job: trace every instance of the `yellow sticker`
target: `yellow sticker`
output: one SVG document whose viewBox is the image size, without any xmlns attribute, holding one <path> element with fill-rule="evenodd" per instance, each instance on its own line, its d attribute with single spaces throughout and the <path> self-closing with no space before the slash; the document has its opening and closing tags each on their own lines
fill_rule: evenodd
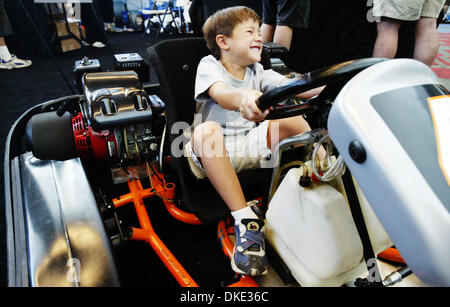
<svg viewBox="0 0 450 307">
<path fill-rule="evenodd" d="M 435 132 L 439 164 L 445 178 L 450 187 L 450 117 L 450 95 L 446 95 L 444 96 L 440 96 L 432 97 L 428 98 L 428 103 L 431 113 Z"/>
</svg>

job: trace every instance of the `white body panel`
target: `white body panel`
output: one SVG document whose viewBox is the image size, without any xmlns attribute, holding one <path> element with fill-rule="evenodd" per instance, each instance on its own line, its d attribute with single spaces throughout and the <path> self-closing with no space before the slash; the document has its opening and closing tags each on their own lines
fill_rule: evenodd
<svg viewBox="0 0 450 307">
<path fill-rule="evenodd" d="M 385 61 L 361 72 L 348 83 L 339 94 L 332 108 L 328 121 L 328 126 L 330 137 L 342 156 L 390 237 L 414 273 L 424 282 L 431 285 L 450 285 L 450 214 L 442 200 L 442 195 L 438 196 L 424 177 L 424 171 L 418 169 L 417 162 L 411 158 L 415 153 L 407 152 L 395 134 L 373 106 L 373 97 L 386 92 L 410 88 L 408 96 L 403 98 L 412 106 L 426 104 L 426 98 L 419 97 L 418 86 L 439 84 L 439 80 L 429 67 L 417 61 L 404 59 Z M 368 155 L 363 163 L 356 163 L 349 154 L 349 144 L 355 140 L 361 143 Z M 418 138 L 416 132 L 426 128 L 418 124 L 407 134 L 408 142 L 419 146 L 424 142 L 424 138 Z M 401 113 L 389 115 L 398 117 L 399 124 L 414 125 L 415 116 L 407 118 Z M 420 107 L 418 116 L 428 116 L 426 107 Z M 425 146 L 419 150 L 431 150 Z M 444 198 L 448 194 L 448 190 L 444 190 Z"/>
</svg>

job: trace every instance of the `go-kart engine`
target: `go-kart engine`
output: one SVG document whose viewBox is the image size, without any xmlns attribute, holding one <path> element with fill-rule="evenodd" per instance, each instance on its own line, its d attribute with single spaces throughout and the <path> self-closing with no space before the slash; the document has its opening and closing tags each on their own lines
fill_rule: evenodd
<svg viewBox="0 0 450 307">
<path fill-rule="evenodd" d="M 72 118 L 72 123 L 75 146 L 80 157 L 86 159 L 92 159 L 98 162 L 120 162 L 128 164 L 141 160 L 143 155 L 150 156 L 158 150 L 158 146 L 156 138 L 152 135 L 152 130 L 148 124 L 139 124 L 96 131 L 90 126 L 87 123 L 80 112 Z"/>
<path fill-rule="evenodd" d="M 119 72 L 106 72 L 85 74 L 82 79 L 84 96 L 79 99 L 75 106 L 61 105 L 57 112 L 47 112 L 34 115 L 28 122 L 26 140 L 35 157 L 44 160 L 65 160 L 77 157 L 103 164 L 113 164 L 120 168 L 139 165 L 146 160 L 152 160 L 158 154 L 158 140 L 154 132 L 153 109 L 162 107 L 163 103 L 156 95 L 148 95 L 141 86 L 136 73 L 132 71 L 123 71 Z"/>
</svg>

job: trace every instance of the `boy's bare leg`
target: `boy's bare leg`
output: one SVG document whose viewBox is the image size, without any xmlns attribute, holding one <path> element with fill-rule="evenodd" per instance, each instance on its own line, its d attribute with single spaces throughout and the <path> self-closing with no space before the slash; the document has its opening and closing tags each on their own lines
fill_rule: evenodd
<svg viewBox="0 0 450 307">
<path fill-rule="evenodd" d="M 292 28 L 288 26 L 281 26 L 277 25 L 275 29 L 273 40 L 274 43 L 284 46 L 289 50 L 291 45 L 292 40 L 293 32 Z"/>
<path fill-rule="evenodd" d="M 429 66 L 433 64 L 439 48 L 439 39 L 436 27 L 436 18 L 421 18 L 416 22 L 415 29 L 415 41 L 414 58 L 424 63 Z"/>
<path fill-rule="evenodd" d="M 309 125 L 302 116 L 297 116 L 278 120 L 274 120 L 269 123 L 268 135 L 267 140 L 268 147 L 272 150 L 274 150 L 278 143 L 280 141 L 288 137 L 307 131 L 311 130 Z M 278 142 L 272 144 L 272 137 L 273 131 L 271 130 L 277 126 L 272 124 L 275 122 L 278 123 L 278 138 L 279 136 Z"/>
<path fill-rule="evenodd" d="M 201 163 L 210 181 L 230 209 L 235 222 L 235 229 L 236 239 L 231 262 L 231 266 L 235 272 L 254 276 L 267 273 L 267 261 L 264 249 L 264 224 L 246 203 L 244 195 L 235 171 L 226 152 L 224 138 L 221 126 L 215 122 L 206 122 L 195 128 L 192 139 L 193 149 L 198 158 L 201 156 Z"/>
<path fill-rule="evenodd" d="M 236 173 L 226 152 L 224 139 L 221 126 L 214 122 L 206 122 L 196 128 L 192 139 L 193 149 L 197 156 L 200 156 L 202 165 L 209 179 L 217 191 L 231 211 L 236 211 L 246 207 L 246 201 Z"/>
<path fill-rule="evenodd" d="M 275 28 L 275 26 L 266 24 L 263 23 L 261 26 L 260 31 L 261 29 L 261 35 L 263 42 L 271 42 L 273 39 Z"/>
<path fill-rule="evenodd" d="M 6 46 L 6 44 L 4 38 L 5 37 L 0 37 L 0 46 Z"/>
<path fill-rule="evenodd" d="M 402 23 L 401 21 L 389 18 L 382 18 L 380 22 L 377 22 L 377 29 L 378 33 L 373 52 L 373 57 L 384 58 L 394 58 L 397 52 L 398 44 L 398 32 L 400 27 Z"/>
</svg>

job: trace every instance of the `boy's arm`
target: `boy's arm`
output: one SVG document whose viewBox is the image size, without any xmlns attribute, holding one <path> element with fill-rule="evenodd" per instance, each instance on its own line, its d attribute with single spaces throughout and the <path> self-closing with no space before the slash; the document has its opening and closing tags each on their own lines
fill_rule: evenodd
<svg viewBox="0 0 450 307">
<path fill-rule="evenodd" d="M 264 119 L 268 114 L 269 110 L 263 112 L 257 107 L 255 101 L 263 94 L 260 92 L 255 90 L 245 89 L 231 89 L 227 86 L 225 82 L 220 81 L 214 83 L 208 90 L 208 95 L 217 103 L 223 108 L 229 110 L 239 110 L 244 118 L 254 121 L 260 121 Z"/>
<path fill-rule="evenodd" d="M 269 69 L 263 71 L 261 85 L 263 92 L 274 88 L 292 80 L 281 74 L 275 71 Z M 302 93 L 296 95 L 296 97 L 307 99 L 315 96 L 321 93 L 325 86 L 315 88 Z"/>
<path fill-rule="evenodd" d="M 305 92 L 303 92 L 299 94 L 296 95 L 296 97 L 301 98 L 307 99 L 315 96 L 320 94 L 321 92 L 325 87 L 326 86 L 322 86 L 320 87 L 314 88 Z M 282 84 L 286 82 L 293 80 L 291 79 L 286 78 L 282 83 Z"/>
<path fill-rule="evenodd" d="M 307 99 L 315 96 L 320 94 L 321 92 L 325 87 L 326 86 L 320 86 L 322 87 L 318 87 L 296 95 L 296 97 L 303 98 Z"/>
</svg>

